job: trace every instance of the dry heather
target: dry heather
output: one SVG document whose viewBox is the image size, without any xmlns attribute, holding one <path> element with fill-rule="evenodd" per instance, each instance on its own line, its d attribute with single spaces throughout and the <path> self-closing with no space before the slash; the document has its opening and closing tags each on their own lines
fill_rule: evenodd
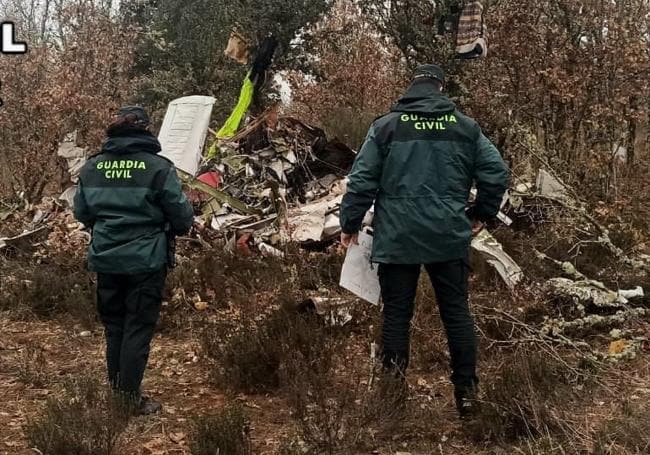
<svg viewBox="0 0 650 455">
<path fill-rule="evenodd" d="M 48 399 L 42 412 L 29 420 L 25 428 L 26 435 L 31 447 L 38 449 L 40 453 L 51 455 L 109 455 L 120 452 L 119 443 L 120 436 L 127 426 L 130 406 L 111 393 L 110 389 L 95 378 L 83 377 L 65 383 L 62 394 Z"/>
</svg>

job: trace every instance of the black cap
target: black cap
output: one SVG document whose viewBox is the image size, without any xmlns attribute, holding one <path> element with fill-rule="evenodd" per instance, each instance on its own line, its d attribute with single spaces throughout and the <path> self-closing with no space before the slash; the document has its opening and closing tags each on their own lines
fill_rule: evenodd
<svg viewBox="0 0 650 455">
<path fill-rule="evenodd" d="M 422 65 L 417 68 L 414 74 L 414 79 L 417 79 L 425 77 L 432 78 L 444 83 L 445 77 L 445 73 L 442 68 L 436 65 L 432 64 L 425 64 L 427 65 Z"/>
<path fill-rule="evenodd" d="M 147 126 L 149 123 L 149 118 L 146 112 L 143 107 L 137 106 L 124 106 L 118 111 L 117 115 L 121 117 L 125 117 L 130 114 L 135 116 L 136 120 L 136 124 L 142 126 Z"/>
</svg>

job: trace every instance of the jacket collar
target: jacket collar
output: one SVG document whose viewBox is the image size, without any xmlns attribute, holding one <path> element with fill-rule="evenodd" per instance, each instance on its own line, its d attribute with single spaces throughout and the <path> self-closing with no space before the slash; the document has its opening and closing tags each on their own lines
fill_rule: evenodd
<svg viewBox="0 0 650 455">
<path fill-rule="evenodd" d="M 448 114 L 456 110 L 456 106 L 448 97 L 436 91 L 429 84 L 412 84 L 407 91 L 391 110 L 393 112 L 403 112 L 441 115 Z"/>
<path fill-rule="evenodd" d="M 146 130 L 139 128 L 122 128 L 118 130 L 110 131 L 107 138 L 103 142 L 101 152 L 121 155 L 122 154 L 127 154 L 141 152 L 156 154 L 161 151 L 161 146 L 158 140 L 153 134 Z"/>
</svg>

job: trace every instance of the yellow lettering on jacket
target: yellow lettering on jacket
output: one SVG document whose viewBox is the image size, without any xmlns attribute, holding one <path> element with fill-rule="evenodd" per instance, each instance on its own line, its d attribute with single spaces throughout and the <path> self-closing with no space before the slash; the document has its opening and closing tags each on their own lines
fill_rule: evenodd
<svg viewBox="0 0 650 455">
<path fill-rule="evenodd" d="M 457 123 L 457 119 L 454 114 L 441 116 L 437 118 L 426 117 L 412 114 L 410 115 L 404 114 L 399 117 L 402 122 L 408 122 L 412 123 L 414 128 L 419 131 L 443 131 L 447 129 L 447 125 L 451 123 Z"/>
<path fill-rule="evenodd" d="M 101 161 L 97 163 L 96 168 L 99 171 L 104 171 L 104 177 L 107 179 L 130 179 L 133 177 L 132 170 L 146 170 L 146 164 L 144 161 L 134 160 L 114 160 L 112 161 Z"/>
</svg>

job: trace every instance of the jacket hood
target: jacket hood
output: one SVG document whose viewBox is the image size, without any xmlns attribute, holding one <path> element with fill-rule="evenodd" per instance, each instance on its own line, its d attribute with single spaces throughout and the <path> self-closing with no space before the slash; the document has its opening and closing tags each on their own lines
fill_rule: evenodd
<svg viewBox="0 0 650 455">
<path fill-rule="evenodd" d="M 404 95 L 391 110 L 393 112 L 411 112 L 425 114 L 443 115 L 451 113 L 456 110 L 456 106 L 451 100 L 441 93 L 434 91 L 431 87 L 426 84 L 412 84 Z"/>
<path fill-rule="evenodd" d="M 145 152 L 155 154 L 159 153 L 161 149 L 160 143 L 156 137 L 148 131 L 141 129 L 127 129 L 110 133 L 102 145 L 102 152 L 123 155 L 140 152 Z"/>
</svg>

